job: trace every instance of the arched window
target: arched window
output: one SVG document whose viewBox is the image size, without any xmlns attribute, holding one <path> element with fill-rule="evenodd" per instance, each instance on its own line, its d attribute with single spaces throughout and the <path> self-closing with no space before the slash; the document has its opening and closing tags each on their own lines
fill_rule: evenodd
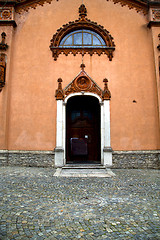
<svg viewBox="0 0 160 240">
<path fill-rule="evenodd" d="M 85 29 L 80 29 L 82 30 L 77 30 L 70 33 L 65 36 L 61 41 L 59 45 L 59 47 L 69 47 L 67 48 L 74 47 L 74 48 L 85 47 L 83 48 L 87 47 L 87 48 L 91 47 L 98 48 L 96 47 L 105 48 L 106 46 L 106 44 L 102 37 L 97 33 L 93 31 Z"/>
<path fill-rule="evenodd" d="M 103 26 L 99 25 L 95 22 L 90 21 L 86 16 L 87 16 L 87 11 L 84 4 L 82 4 L 79 9 L 79 14 L 80 18 L 77 20 L 64 25 L 63 26 L 62 28 L 58 29 L 56 34 L 54 34 L 52 40 L 51 38 L 51 42 L 50 49 L 51 49 L 54 60 L 57 60 L 59 54 L 63 53 L 67 56 L 71 52 L 74 56 L 78 53 L 83 54 L 89 53 L 91 56 L 95 53 L 99 55 L 99 57 L 102 53 L 107 55 L 110 61 L 112 60 L 113 56 L 113 52 L 115 49 L 115 45 L 113 41 L 113 38 L 109 33 Z"/>
</svg>

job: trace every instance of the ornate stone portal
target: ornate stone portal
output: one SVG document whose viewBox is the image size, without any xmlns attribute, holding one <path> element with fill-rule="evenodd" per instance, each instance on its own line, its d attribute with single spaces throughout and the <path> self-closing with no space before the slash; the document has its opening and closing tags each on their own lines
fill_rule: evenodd
<svg viewBox="0 0 160 240">
<path fill-rule="evenodd" d="M 62 85 L 62 79 L 58 79 L 58 88 L 55 95 L 57 102 L 57 130 L 56 137 L 55 160 L 55 167 L 63 167 L 66 163 L 66 105 L 69 98 L 73 98 L 76 96 L 91 96 L 97 98 L 99 102 L 100 106 L 101 130 L 100 128 L 101 136 L 101 164 L 105 166 L 112 166 L 112 151 L 110 141 L 110 101 L 111 95 L 107 85 L 108 81 L 107 79 L 104 79 L 104 90 L 101 89 L 88 75 L 84 70 L 85 65 L 83 63 L 81 66 L 81 71 L 75 79 L 67 86 L 63 90 Z"/>
</svg>

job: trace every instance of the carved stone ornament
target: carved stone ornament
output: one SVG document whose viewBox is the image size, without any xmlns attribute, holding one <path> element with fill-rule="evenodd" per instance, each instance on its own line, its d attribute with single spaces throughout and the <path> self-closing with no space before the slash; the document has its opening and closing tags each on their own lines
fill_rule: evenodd
<svg viewBox="0 0 160 240">
<path fill-rule="evenodd" d="M 0 43 L 0 50 L 7 50 L 8 46 L 5 42 L 6 33 L 4 31 L 1 35 L 2 37 L 2 41 Z"/>
<path fill-rule="evenodd" d="M 102 93 L 103 100 L 109 100 L 111 98 L 111 94 L 108 88 L 108 81 L 106 78 L 103 80 L 104 84 L 104 91 Z"/>
<path fill-rule="evenodd" d="M 4 54 L 0 54 L 0 91 L 1 93 L 2 89 L 5 85 L 5 78 L 6 64 L 6 60 L 5 59 L 6 55 Z"/>
<path fill-rule="evenodd" d="M 0 20 L 13 20 L 13 8 L 11 7 L 0 7 Z"/>
<path fill-rule="evenodd" d="M 160 21 L 160 10 L 152 10 L 152 12 L 153 20 L 158 21 Z"/>
<path fill-rule="evenodd" d="M 104 79 L 105 83 L 104 90 L 101 89 L 87 74 L 84 70 L 84 64 L 82 64 L 81 67 L 82 69 L 78 76 L 68 85 L 62 90 L 62 84 L 61 86 L 62 80 L 63 79 L 58 79 L 58 88 L 56 91 L 56 92 L 55 96 L 57 100 L 62 100 L 72 93 L 76 93 L 81 92 L 81 93 L 85 92 L 94 93 L 98 95 L 102 100 L 110 100 L 111 96 L 110 92 L 107 85 L 108 80 L 107 79 L 107 83 Z"/>
<path fill-rule="evenodd" d="M 119 4 L 123 7 L 124 6 L 128 6 L 130 10 L 131 9 L 134 9 L 138 12 L 142 12 L 145 16 L 148 12 L 148 5 L 146 0 L 146 2 L 142 1 L 138 1 L 138 0 L 137 1 L 129 0 L 107 0 L 105 1 L 110 1 L 114 2 L 114 4 L 120 3 Z"/>
<path fill-rule="evenodd" d="M 56 34 L 54 34 L 52 39 L 51 42 L 50 49 L 51 49 L 54 60 L 57 60 L 59 54 L 63 53 L 67 56 L 71 52 L 74 56 L 79 53 L 83 55 L 87 53 L 91 56 L 95 53 L 99 55 L 103 54 L 103 53 L 107 55 L 110 61 L 112 60 L 113 56 L 113 52 L 115 49 L 115 45 L 113 41 L 113 37 L 111 36 L 107 30 L 105 30 L 103 26 L 99 25 L 95 22 L 91 21 L 90 20 L 86 18 L 87 12 L 87 11 L 84 4 L 82 4 L 79 9 L 79 14 L 80 18 L 77 20 L 64 25 L 63 26 L 62 28 L 58 29 Z M 88 29 L 93 31 L 97 33 L 102 37 L 105 42 L 106 46 L 105 48 L 98 48 L 93 47 L 85 48 L 79 47 L 81 48 L 76 48 L 72 47 L 68 48 L 63 47 L 59 47 L 59 45 L 64 36 L 73 31 L 80 29 Z"/>
<path fill-rule="evenodd" d="M 134 9 L 138 12 L 142 12 L 143 14 L 147 14 L 148 12 L 148 1 L 140 0 L 107 0 L 105 1 L 110 1 L 114 2 L 114 4 L 118 3 L 121 4 L 122 8 L 124 6 L 128 6 L 129 9 Z M 31 7 L 32 8 L 36 9 L 35 8 L 40 5 L 42 6 L 46 3 L 52 4 L 50 3 L 54 0 L 15 0 L 12 2 L 16 3 L 15 5 L 15 9 L 17 13 L 20 13 L 24 11 L 28 11 Z M 56 0 L 59 1 L 61 0 Z"/>
<path fill-rule="evenodd" d="M 56 100 L 63 100 L 64 98 L 64 93 L 62 89 L 62 79 L 60 78 L 57 80 L 58 84 L 58 89 L 57 89 L 55 94 Z"/>
</svg>

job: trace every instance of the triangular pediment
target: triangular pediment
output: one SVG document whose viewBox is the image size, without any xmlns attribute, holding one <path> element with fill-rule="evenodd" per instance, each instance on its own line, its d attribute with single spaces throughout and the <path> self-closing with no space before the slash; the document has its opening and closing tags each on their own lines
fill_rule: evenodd
<svg viewBox="0 0 160 240">
<path fill-rule="evenodd" d="M 78 75 L 63 89 L 62 88 L 62 80 L 60 77 L 58 80 L 58 88 L 56 91 L 56 92 L 55 96 L 57 100 L 61 100 L 65 99 L 68 95 L 76 93 L 93 93 L 97 95 L 103 100 L 110 100 L 111 96 L 107 83 L 108 83 L 108 80 L 106 79 L 103 80 L 104 84 L 104 90 L 101 89 L 98 85 L 84 70 L 85 65 L 81 63 L 81 67 L 82 69 Z"/>
<path fill-rule="evenodd" d="M 88 76 L 88 74 L 83 70 L 81 70 L 81 71 L 73 81 L 64 88 L 64 94 L 66 98 L 69 94 L 73 93 L 82 92 L 80 93 L 87 92 L 91 92 L 96 94 L 102 97 L 102 90 L 92 78 Z"/>
</svg>

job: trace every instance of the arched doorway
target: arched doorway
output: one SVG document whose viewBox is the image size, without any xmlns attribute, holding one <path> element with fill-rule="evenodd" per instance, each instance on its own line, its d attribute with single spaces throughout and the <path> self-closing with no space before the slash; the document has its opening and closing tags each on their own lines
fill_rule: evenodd
<svg viewBox="0 0 160 240">
<path fill-rule="evenodd" d="M 101 145 L 100 128 L 101 130 L 100 123 L 100 105 L 98 99 L 92 96 L 86 96 L 83 95 L 79 96 L 75 96 L 70 98 L 67 103 L 66 108 L 66 163 L 77 164 L 75 163 L 84 164 L 101 163 Z"/>
</svg>

